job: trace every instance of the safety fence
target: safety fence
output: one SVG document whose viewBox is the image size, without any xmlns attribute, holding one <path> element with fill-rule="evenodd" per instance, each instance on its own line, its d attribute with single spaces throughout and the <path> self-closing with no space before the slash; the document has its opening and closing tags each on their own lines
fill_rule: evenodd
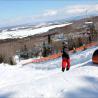
<svg viewBox="0 0 98 98">
<path fill-rule="evenodd" d="M 55 59 L 61 57 L 62 53 L 60 51 L 59 53 L 51 55 L 47 57 L 44 57 L 36 59 L 32 59 L 28 61 L 28 60 L 24 63 L 23 64 L 23 65 L 31 63 L 36 63 L 45 62 L 46 61 Z M 76 48 L 76 51 L 81 51 L 85 49 L 90 48 L 90 47 L 98 45 L 98 42 L 93 42 L 84 46 L 82 46 L 78 48 Z M 71 50 L 68 52 L 73 53 L 74 53 L 74 50 Z"/>
</svg>

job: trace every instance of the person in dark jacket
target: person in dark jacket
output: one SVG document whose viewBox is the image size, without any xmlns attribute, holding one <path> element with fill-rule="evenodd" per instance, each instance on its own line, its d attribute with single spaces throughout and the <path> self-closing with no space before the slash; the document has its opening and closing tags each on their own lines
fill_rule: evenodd
<svg viewBox="0 0 98 98">
<path fill-rule="evenodd" d="M 70 56 L 69 58 L 67 43 L 66 45 L 63 41 L 62 54 L 62 70 L 64 73 L 66 67 L 67 72 L 70 68 Z"/>
</svg>

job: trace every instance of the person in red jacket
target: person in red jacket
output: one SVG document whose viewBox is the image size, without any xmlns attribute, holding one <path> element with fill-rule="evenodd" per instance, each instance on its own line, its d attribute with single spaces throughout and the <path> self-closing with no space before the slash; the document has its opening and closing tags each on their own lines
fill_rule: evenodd
<svg viewBox="0 0 98 98">
<path fill-rule="evenodd" d="M 69 58 L 67 43 L 66 45 L 63 41 L 62 54 L 62 70 L 64 73 L 65 69 L 65 67 L 67 72 L 70 68 L 70 56 Z"/>
</svg>

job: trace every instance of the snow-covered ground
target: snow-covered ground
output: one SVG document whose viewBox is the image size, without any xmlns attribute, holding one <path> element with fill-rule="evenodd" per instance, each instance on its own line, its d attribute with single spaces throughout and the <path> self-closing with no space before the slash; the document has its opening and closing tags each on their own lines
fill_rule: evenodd
<svg viewBox="0 0 98 98">
<path fill-rule="evenodd" d="M 84 51 L 79 51 L 75 53 L 74 54 L 70 53 L 71 60 L 71 64 L 72 66 L 78 64 L 82 63 L 86 61 L 89 61 L 92 57 L 93 52 L 97 49 L 98 49 L 98 47 L 94 46 Z M 37 69 L 41 69 L 52 70 L 50 69 L 60 68 L 61 67 L 61 63 L 62 59 L 60 56 L 60 58 L 52 60 L 51 62 L 51 60 L 49 61 L 39 63 L 35 64 L 34 63 L 32 64 L 33 63 L 28 64 L 28 66 L 32 66 L 32 67 Z M 21 66 L 21 64 L 24 64 L 28 62 L 32 62 L 33 59 L 31 58 L 27 60 L 20 60 L 20 61 L 18 65 L 19 66 Z"/>
<path fill-rule="evenodd" d="M 10 31 L 5 31 L 2 33 L 0 33 L 0 39 L 14 38 L 21 38 L 33 35 L 37 34 L 41 34 L 46 32 L 51 29 L 53 29 L 59 27 L 63 27 L 71 24 L 73 23 L 68 23 L 64 24 L 54 25 L 51 26 L 43 27 L 35 29 L 26 29 L 22 30 Z"/>
<path fill-rule="evenodd" d="M 79 62 L 74 62 L 71 67 L 69 71 L 62 72 L 60 67 L 56 67 L 52 69 L 46 69 L 40 68 L 46 65 L 47 67 L 50 66 L 56 66 L 54 65 L 60 66 L 61 64 L 61 58 L 57 59 L 53 61 L 50 61 L 38 64 L 31 64 L 20 67 L 18 66 L 10 66 L 6 64 L 1 64 L 0 67 L 0 98 L 98 98 L 98 65 L 92 63 L 91 61 L 91 57 L 87 57 L 87 55 L 91 56 L 93 51 L 96 49 L 98 49 L 98 47 L 94 47 L 85 51 L 76 53 L 75 54 L 71 54 L 71 59 L 77 60 L 74 58 L 79 58 L 80 60 L 80 64 Z M 39 69 L 37 69 L 34 65 L 38 66 L 40 65 Z M 84 56 L 85 60 L 81 60 Z"/>
</svg>

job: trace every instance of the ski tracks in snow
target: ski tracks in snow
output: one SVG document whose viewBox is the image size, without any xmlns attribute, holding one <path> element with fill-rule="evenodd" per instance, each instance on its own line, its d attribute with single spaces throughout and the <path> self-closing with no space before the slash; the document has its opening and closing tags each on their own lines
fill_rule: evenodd
<svg viewBox="0 0 98 98">
<path fill-rule="evenodd" d="M 54 77 L 58 77 L 58 76 L 63 74 L 64 73 L 65 75 L 67 71 L 67 73 L 70 71 L 74 69 L 82 66 L 88 63 L 89 62 L 91 62 L 91 60 L 89 60 L 83 63 L 71 66 L 70 70 L 68 71 L 65 70 L 65 72 L 62 72 L 61 69 L 62 68 L 58 68 L 51 70 L 53 71 L 48 70 L 50 71 L 46 71 L 49 73 L 44 75 L 45 76 L 41 75 L 39 76 L 34 78 L 34 76 L 32 80 L 31 78 L 30 81 L 26 81 L 24 82 L 16 81 L 14 84 L 13 82 L 14 81 L 10 81 L 10 84 L 6 84 L 6 85 L 0 87 L 0 89 L 8 87 L 12 87 L 18 85 L 25 84 L 23 85 L 31 83 L 33 84 L 35 82 L 39 81 L 40 79 L 40 81 L 45 79 L 48 78 L 46 79 L 56 76 Z M 69 81 L 67 79 L 64 80 Z M 16 84 L 16 82 L 17 82 L 17 83 Z M 11 83 L 12 82 L 12 84 Z"/>
</svg>

